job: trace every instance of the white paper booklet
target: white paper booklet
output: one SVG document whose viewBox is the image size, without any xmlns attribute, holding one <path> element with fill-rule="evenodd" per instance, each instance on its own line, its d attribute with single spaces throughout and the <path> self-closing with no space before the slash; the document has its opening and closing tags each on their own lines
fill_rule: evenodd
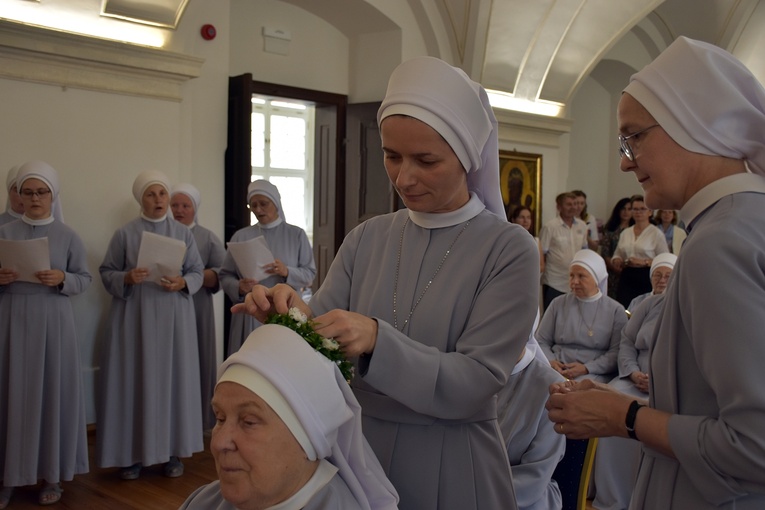
<svg viewBox="0 0 765 510">
<path fill-rule="evenodd" d="M 30 240 L 16 240 L 0 239 L 0 267 L 11 269 L 19 273 L 19 277 L 17 281 L 23 281 L 35 283 L 40 283 L 40 280 L 33 275 L 37 272 L 51 269 L 50 264 L 50 256 L 48 238 L 44 237 Z"/>
<path fill-rule="evenodd" d="M 261 281 L 272 275 L 265 272 L 264 266 L 273 263 L 275 259 L 264 237 L 260 236 L 244 242 L 228 242 L 227 246 L 233 258 L 240 273 L 243 277 Z"/>
<path fill-rule="evenodd" d="M 185 243 L 181 240 L 144 231 L 142 237 L 137 260 L 137 267 L 149 269 L 149 275 L 146 280 L 159 284 L 162 277 L 167 276 L 177 276 L 181 274 L 186 248 Z"/>
</svg>

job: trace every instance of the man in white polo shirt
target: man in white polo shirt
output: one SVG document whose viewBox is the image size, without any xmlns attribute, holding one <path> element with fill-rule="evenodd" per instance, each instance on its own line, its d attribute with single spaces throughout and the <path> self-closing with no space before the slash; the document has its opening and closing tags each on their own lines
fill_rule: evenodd
<svg viewBox="0 0 765 510">
<path fill-rule="evenodd" d="M 587 247 L 587 227 L 584 222 L 576 218 L 577 211 L 576 196 L 569 192 L 563 192 L 556 197 L 558 216 L 554 219 L 547 222 L 542 228 L 540 238 L 545 260 L 545 269 L 542 275 L 543 293 L 543 308 L 545 309 L 554 298 L 569 291 L 569 266 L 576 252 Z"/>
</svg>

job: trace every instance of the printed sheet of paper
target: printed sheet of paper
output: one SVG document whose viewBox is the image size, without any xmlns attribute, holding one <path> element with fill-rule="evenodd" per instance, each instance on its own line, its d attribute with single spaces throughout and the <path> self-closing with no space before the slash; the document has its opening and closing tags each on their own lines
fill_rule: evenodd
<svg viewBox="0 0 765 510">
<path fill-rule="evenodd" d="M 244 242 L 228 242 L 227 246 L 233 258 L 240 273 L 245 278 L 249 278 L 261 281 L 272 275 L 265 272 L 264 266 L 273 263 L 275 259 L 264 237 L 260 236 Z"/>
<path fill-rule="evenodd" d="M 137 267 L 149 269 L 149 275 L 146 280 L 159 284 L 162 277 L 167 276 L 180 276 L 187 245 L 181 240 L 144 231 L 142 237 L 137 260 Z"/>
<path fill-rule="evenodd" d="M 35 271 L 50 270 L 50 256 L 48 238 L 44 237 L 30 240 L 14 240 L 0 239 L 0 267 L 11 269 L 19 273 L 18 281 L 23 281 L 35 283 L 40 283 L 40 280 L 34 276 Z"/>
</svg>

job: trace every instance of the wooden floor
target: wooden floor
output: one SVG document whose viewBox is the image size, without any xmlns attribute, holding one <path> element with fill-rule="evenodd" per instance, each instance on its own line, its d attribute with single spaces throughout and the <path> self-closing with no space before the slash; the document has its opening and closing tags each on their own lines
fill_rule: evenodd
<svg viewBox="0 0 765 510">
<path fill-rule="evenodd" d="M 143 469 L 139 479 L 131 481 L 121 480 L 117 468 L 99 469 L 94 462 L 95 434 L 90 431 L 89 437 L 90 473 L 76 476 L 73 481 L 61 483 L 64 490 L 60 503 L 43 508 L 37 503 L 39 487 L 24 487 L 16 489 L 7 510 L 25 510 L 47 508 L 54 510 L 62 509 L 93 510 L 175 510 L 184 502 L 187 496 L 197 488 L 217 478 L 213 459 L 209 452 L 209 437 L 205 437 L 205 451 L 195 454 L 192 458 L 182 459 L 185 468 L 183 476 L 174 479 L 163 477 L 161 464 Z"/>
</svg>

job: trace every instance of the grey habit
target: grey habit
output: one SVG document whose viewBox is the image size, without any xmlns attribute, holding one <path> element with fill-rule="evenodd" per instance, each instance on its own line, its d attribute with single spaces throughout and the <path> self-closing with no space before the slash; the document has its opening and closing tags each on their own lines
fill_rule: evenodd
<svg viewBox="0 0 765 510">
<path fill-rule="evenodd" d="M 279 283 L 285 283 L 298 290 L 311 285 L 316 274 L 316 269 L 312 249 L 306 233 L 301 228 L 282 221 L 273 228 L 262 227 L 258 224 L 238 230 L 231 238 L 230 242 L 244 242 L 260 236 L 264 237 L 273 255 L 287 266 L 289 271 L 287 278 L 276 275 L 272 275 L 258 283 L 267 287 L 272 287 Z M 237 351 L 250 333 L 261 324 L 255 318 L 247 314 L 232 314 L 228 342 L 228 356 Z M 227 251 L 220 273 L 221 286 L 226 294 L 233 303 L 242 303 L 246 295 L 239 295 L 239 281 L 242 277 L 231 254 Z"/>
<path fill-rule="evenodd" d="M 196 319 L 199 354 L 203 426 L 205 430 L 213 428 L 215 422 L 215 417 L 210 404 L 217 379 L 217 361 L 215 316 L 213 304 L 213 295 L 220 290 L 220 281 L 215 288 L 209 288 L 202 286 L 193 296 Z M 191 228 L 205 270 L 209 269 L 219 273 L 226 252 L 221 241 L 212 231 L 197 224 Z"/>
<path fill-rule="evenodd" d="M 593 506 L 601 510 L 623 510 L 629 507 L 638 467 L 641 447 L 639 442 L 630 439 L 618 437 L 605 437 L 599 439 L 593 473 L 593 480 L 596 490 Z M 638 399 L 647 400 L 649 395 L 637 389 L 629 377 L 632 372 L 637 371 L 649 373 L 649 352 L 655 338 L 654 333 L 655 327 L 663 308 L 665 294 L 653 295 L 644 295 L 638 306 L 634 307 L 631 318 L 627 322 L 622 332 L 618 361 L 619 373 L 609 384 L 621 392 L 631 395 Z"/>
<path fill-rule="evenodd" d="M 698 196 L 725 195 L 710 204 L 695 204 L 701 211 L 689 224 L 689 234 L 670 280 L 651 355 L 650 406 L 672 414 L 668 426 L 669 440 L 677 461 L 643 446 L 643 454 L 631 505 L 632 509 L 672 508 L 758 510 L 765 508 L 765 393 L 761 385 L 762 363 L 765 358 L 762 315 L 765 307 L 765 181 L 758 175 L 740 174 L 718 180 L 698 192 L 684 207 L 683 213 Z"/>
<path fill-rule="evenodd" d="M 509 223 L 481 207 L 451 249 L 450 255 L 426 292 L 422 294 L 450 246 L 466 222 L 449 227 L 426 229 L 412 223 L 406 210 L 370 219 L 349 232 L 330 268 L 325 281 L 309 303 L 316 316 L 334 309 L 350 310 L 376 319 L 379 333 L 373 355 L 360 357 L 352 388 L 362 407 L 364 433 L 400 497 L 401 510 L 516 509 L 507 454 L 497 420 L 496 395 L 506 384 L 513 365 L 525 345 L 537 311 L 536 299 L 529 300 L 529 290 L 538 288 L 539 259 L 535 240 L 522 227 Z M 393 291 L 397 281 L 397 290 L 399 332 L 394 328 Z M 400 265 L 396 262 L 401 241 Z M 409 321 L 403 324 L 418 301 Z"/>
<path fill-rule="evenodd" d="M 7 212 L 0 213 L 0 226 L 1 226 L 16 220 L 19 219 L 20 215 L 16 216 L 9 211 L 5 211 Z"/>
<path fill-rule="evenodd" d="M 627 321 L 624 309 L 617 301 L 604 295 L 594 301 L 579 301 L 572 292 L 554 299 L 544 314 L 536 334 L 540 346 L 549 360 L 555 360 L 565 363 L 576 362 L 583 363 L 587 368 L 589 373 L 579 377 L 579 380 L 587 378 L 606 383 L 612 379 L 617 370 L 617 360 L 622 329 Z M 587 324 L 593 325 L 593 337 L 588 336 Z"/>
<path fill-rule="evenodd" d="M 97 460 L 101 467 L 128 466 L 138 462 L 148 465 L 167 462 L 170 456 L 187 457 L 203 449 L 198 349 L 192 295 L 201 287 L 203 266 L 193 235 L 187 227 L 169 217 L 157 223 L 138 217 L 115 232 L 99 270 L 106 290 L 113 296 L 107 333 L 101 348 L 100 364 L 101 372 L 98 400 Z M 142 234 L 146 231 L 185 241 L 186 251 L 181 272 L 188 288 L 178 292 L 169 292 L 149 281 L 138 285 L 126 285 L 124 279 L 126 272 L 135 268 Z"/>
<path fill-rule="evenodd" d="M 89 469 L 86 430 L 86 418 L 75 319 L 69 297 L 84 292 L 91 283 L 91 276 L 87 268 L 87 254 L 81 239 L 71 228 L 55 219 L 51 224 L 34 226 L 18 220 L 0 227 L 0 239 L 26 240 L 48 237 L 51 268 L 63 270 L 66 278 L 60 288 L 19 281 L 0 287 L 0 424 L 0 474 L 4 487 L 34 485 L 42 478 L 51 483 L 71 480 L 75 474 L 86 473 Z"/>
<path fill-rule="evenodd" d="M 549 420 L 545 406 L 549 393 L 549 386 L 554 383 L 563 382 L 565 378 L 554 370 L 548 362 L 533 358 L 525 368 L 511 376 L 508 383 L 499 394 L 498 408 L 499 422 L 505 442 L 510 463 L 516 495 L 519 510 L 558 510 L 563 506 L 560 490 L 556 481 L 551 478 L 557 465 L 564 456 L 566 443 L 565 436 L 554 432 L 554 423 Z"/>
</svg>

